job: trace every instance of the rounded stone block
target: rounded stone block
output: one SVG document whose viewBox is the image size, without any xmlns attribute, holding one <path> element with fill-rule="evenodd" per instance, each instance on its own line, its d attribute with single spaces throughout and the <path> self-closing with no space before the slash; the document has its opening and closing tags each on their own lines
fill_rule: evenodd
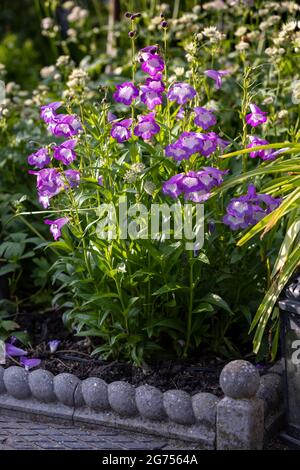
<svg viewBox="0 0 300 470">
<path fill-rule="evenodd" d="M 138 412 L 135 400 L 135 388 L 127 382 L 120 381 L 116 381 L 108 385 L 108 398 L 110 405 L 113 410 L 121 415 L 126 416 L 135 416 Z"/>
<path fill-rule="evenodd" d="M 83 404 L 83 400 L 81 388 L 81 381 L 75 375 L 68 373 L 63 373 L 54 377 L 54 391 L 58 401 L 68 406 L 80 406 Z"/>
<path fill-rule="evenodd" d="M 21 367 L 16 366 L 12 366 L 4 370 L 4 382 L 7 393 L 15 398 L 19 399 L 23 399 L 31 397 L 31 392 L 29 386 L 28 379 L 28 375 L 29 375 L 27 371 Z"/>
<path fill-rule="evenodd" d="M 195 418 L 193 411 L 192 402 L 190 395 L 186 392 L 181 390 L 169 390 L 163 394 L 163 398 L 164 408 L 170 420 L 175 422 L 179 424 L 188 425 L 194 424 Z"/>
<path fill-rule="evenodd" d="M 220 399 L 214 395 L 210 393 L 198 393 L 192 397 L 192 405 L 194 414 L 197 422 L 208 426 L 215 427 L 216 421 L 217 405 Z"/>
<path fill-rule="evenodd" d="M 275 374 L 267 374 L 262 376 L 260 381 L 260 385 L 257 394 L 257 396 L 265 401 L 266 405 L 266 412 L 273 408 L 276 408 L 279 404 L 281 400 L 282 396 L 283 387 L 282 383 L 282 379 L 279 375 Z"/>
<path fill-rule="evenodd" d="M 0 394 L 4 394 L 6 391 L 5 385 L 4 382 L 4 369 L 1 365 L 0 367 Z"/>
<path fill-rule="evenodd" d="M 148 385 L 142 385 L 137 388 L 135 392 L 136 405 L 141 416 L 150 420 L 162 420 L 167 417 L 164 409 L 163 400 L 163 394 L 160 390 L 155 387 Z"/>
<path fill-rule="evenodd" d="M 52 373 L 45 370 L 39 369 L 34 371 L 29 374 L 29 386 L 33 397 L 37 399 L 42 402 L 49 403 L 55 401 L 56 397 L 54 391 L 54 377 Z"/>
<path fill-rule="evenodd" d="M 247 361 L 241 360 L 235 360 L 226 365 L 223 369 L 220 376 L 220 385 L 225 395 L 229 397 L 238 399 L 245 398 L 249 398 L 254 397 L 259 387 L 260 383 L 260 378 L 259 374 L 257 370 L 252 364 Z"/>
<path fill-rule="evenodd" d="M 88 378 L 82 382 L 82 392 L 84 401 L 87 406 L 95 410 L 100 411 L 109 410 L 110 408 L 108 397 L 108 387 L 105 381 L 99 378 L 95 378 L 91 377 L 92 378 Z"/>
</svg>

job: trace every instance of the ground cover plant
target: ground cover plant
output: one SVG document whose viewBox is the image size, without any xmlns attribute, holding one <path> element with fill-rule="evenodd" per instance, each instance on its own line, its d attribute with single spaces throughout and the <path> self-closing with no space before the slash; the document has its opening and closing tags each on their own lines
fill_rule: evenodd
<svg viewBox="0 0 300 470">
<path fill-rule="evenodd" d="M 29 256 L 45 272 L 55 259 L 51 271 L 56 291 L 51 300 L 64 311 L 64 321 L 77 335 L 98 338 L 94 353 L 105 357 L 124 357 L 138 364 L 155 357 L 186 357 L 201 350 L 231 357 L 249 352 L 251 339 L 257 325 L 254 346 L 260 357 L 274 358 L 277 352 L 279 321 L 278 310 L 272 310 L 281 289 L 299 263 L 299 143 L 299 6 L 293 2 L 232 2 L 215 1 L 199 5 L 165 4 L 128 11 L 122 3 L 114 25 L 111 58 L 104 54 L 97 62 L 97 32 L 92 41 L 82 40 L 83 49 L 78 51 L 81 36 L 87 34 L 87 13 L 80 15 L 74 6 L 67 5 L 78 24 L 78 34 L 73 34 L 73 41 L 61 39 L 56 16 L 42 22 L 44 34 L 56 52 L 62 47 L 64 54 L 43 71 L 44 83 L 37 98 L 28 103 L 27 112 L 34 116 L 23 139 L 17 164 L 26 167 L 27 156 L 31 175 L 25 178 L 31 203 L 16 198 L 15 206 L 22 219 L 13 219 L 13 224 L 34 224 L 35 234 L 9 234 L 6 242 L 29 247 L 38 243 L 38 235 L 49 226 L 54 239 L 43 253 L 43 267 L 32 249 L 7 258 L 7 245 L 2 244 L 5 271 L 19 273 L 18 257 Z M 186 249 L 187 237 L 178 239 L 174 225 L 168 233 L 167 222 L 152 238 L 146 235 L 153 204 L 179 207 L 182 215 L 187 210 L 192 225 L 196 221 L 198 205 L 204 204 L 204 245 L 197 239 L 192 249 Z M 127 207 L 139 205 L 139 217 L 132 211 L 127 224 L 137 236 L 131 239 L 120 232 L 120 197 Z M 10 146 L 19 111 L 16 106 L 15 122 L 6 131 L 6 147 Z M 36 177 L 40 210 L 33 194 L 32 176 Z M 7 110 L 3 105 L 2 124 L 8 126 Z M 12 171 L 7 171 L 6 182 L 10 181 Z"/>
</svg>

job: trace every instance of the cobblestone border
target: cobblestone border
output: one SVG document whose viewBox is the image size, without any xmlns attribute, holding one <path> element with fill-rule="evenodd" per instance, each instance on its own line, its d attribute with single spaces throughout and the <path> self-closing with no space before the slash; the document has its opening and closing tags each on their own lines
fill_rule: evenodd
<svg viewBox="0 0 300 470">
<path fill-rule="evenodd" d="M 12 366 L 6 369 L 0 366 L 0 414 L 2 409 L 54 417 L 74 422 L 107 425 L 186 441 L 197 442 L 201 449 L 262 449 L 264 435 L 273 429 L 282 414 L 281 405 L 281 370 L 278 364 L 261 377 L 255 367 L 247 361 L 231 361 L 222 371 L 219 382 L 226 397 L 221 399 L 210 393 L 198 393 L 192 396 L 181 390 L 170 390 L 163 393 L 155 387 L 148 385 L 143 385 L 136 388 L 127 382 L 119 381 L 108 384 L 103 379 L 91 377 L 82 381 L 72 374 L 64 373 L 54 376 L 51 372 L 41 369 L 29 372 L 19 366 Z"/>
</svg>

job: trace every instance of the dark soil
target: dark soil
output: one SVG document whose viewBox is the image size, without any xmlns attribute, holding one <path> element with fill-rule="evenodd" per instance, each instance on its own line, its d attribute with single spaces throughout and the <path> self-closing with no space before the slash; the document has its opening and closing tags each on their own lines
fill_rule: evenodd
<svg viewBox="0 0 300 470">
<path fill-rule="evenodd" d="M 92 376 L 101 378 L 108 383 L 119 380 L 126 381 L 136 386 L 147 384 L 155 386 L 164 391 L 171 389 L 180 389 L 192 394 L 199 392 L 210 392 L 222 397 L 222 392 L 219 386 L 219 375 L 227 361 L 208 356 L 199 358 L 194 358 L 186 362 L 175 360 L 164 360 L 145 364 L 141 369 L 125 362 L 101 360 L 90 356 L 95 346 L 89 338 L 82 339 L 74 337 L 64 326 L 61 319 L 61 315 L 56 312 L 47 312 L 47 315 L 43 314 L 31 313 L 20 314 L 17 320 L 20 326 L 28 332 L 32 346 L 27 357 L 41 358 L 42 362 L 40 367 L 48 370 L 55 374 L 65 372 L 72 373 L 82 379 Z M 57 351 L 53 354 L 49 353 L 48 341 L 58 338 L 61 342 Z"/>
</svg>

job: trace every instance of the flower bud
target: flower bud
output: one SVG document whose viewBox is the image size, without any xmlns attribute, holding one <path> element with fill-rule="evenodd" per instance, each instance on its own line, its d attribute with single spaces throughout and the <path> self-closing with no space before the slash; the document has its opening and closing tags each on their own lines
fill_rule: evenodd
<svg viewBox="0 0 300 470">
<path fill-rule="evenodd" d="M 161 26 L 163 29 L 167 29 L 168 27 L 168 22 L 164 20 L 164 21 L 161 22 Z"/>
</svg>

